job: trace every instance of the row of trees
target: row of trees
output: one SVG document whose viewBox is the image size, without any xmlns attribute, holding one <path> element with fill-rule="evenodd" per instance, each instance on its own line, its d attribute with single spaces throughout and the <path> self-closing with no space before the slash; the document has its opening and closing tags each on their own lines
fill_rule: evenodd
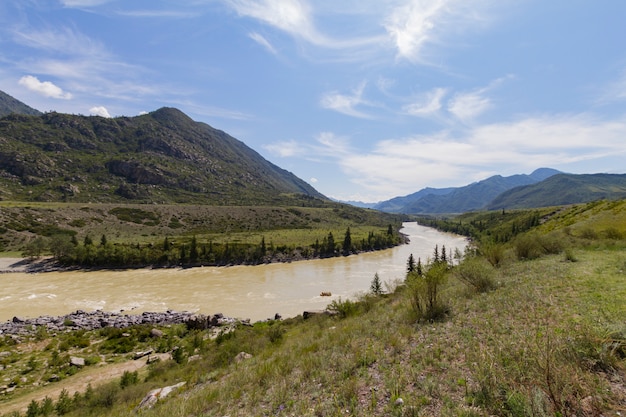
<svg viewBox="0 0 626 417">
<path fill-rule="evenodd" d="M 78 242 L 75 236 L 57 235 L 50 238 L 36 238 L 25 247 L 23 255 L 32 258 L 39 257 L 48 250 L 58 262 L 68 265 L 76 265 L 92 267 L 131 267 L 151 265 L 160 266 L 169 266 L 180 265 L 184 266 L 203 265 L 256 264 L 278 260 L 307 259 L 350 255 L 354 253 L 384 249 L 400 244 L 401 238 L 390 225 L 386 233 L 378 233 L 370 232 L 366 238 L 354 241 L 349 226 L 341 242 L 337 242 L 332 232 L 308 246 L 275 245 L 271 242 L 267 243 L 263 236 L 259 244 L 236 243 L 232 242 L 220 243 L 211 241 L 201 242 L 195 236 L 188 240 L 177 242 L 166 236 L 161 243 L 133 244 L 111 243 L 104 234 L 97 243 L 88 235 L 82 242 Z"/>
</svg>

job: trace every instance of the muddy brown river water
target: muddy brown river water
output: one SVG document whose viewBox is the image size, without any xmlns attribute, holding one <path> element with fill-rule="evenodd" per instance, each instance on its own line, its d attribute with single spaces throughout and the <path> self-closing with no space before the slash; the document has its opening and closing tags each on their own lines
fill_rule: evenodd
<svg viewBox="0 0 626 417">
<path fill-rule="evenodd" d="M 323 309 L 334 299 L 353 297 L 368 290 L 375 273 L 386 283 L 404 279 L 407 260 L 410 254 L 424 262 L 432 256 L 435 245 L 449 249 L 459 248 L 462 252 L 467 242 L 465 238 L 441 232 L 412 223 L 405 223 L 402 232 L 408 235 L 411 243 L 387 250 L 344 257 L 253 266 L 207 267 L 184 269 L 147 269 L 116 271 L 74 271 L 31 274 L 23 273 L 0 274 L 0 321 L 10 320 L 14 316 L 30 318 L 45 315 L 59 316 L 79 309 L 90 311 L 98 309 L 131 313 L 140 313 L 144 311 L 186 310 L 206 314 L 222 313 L 229 317 L 246 318 L 256 321 L 272 317 L 278 312 L 284 317 L 296 316 L 306 310 Z M 320 292 L 330 292 L 332 296 L 321 296 Z"/>
</svg>

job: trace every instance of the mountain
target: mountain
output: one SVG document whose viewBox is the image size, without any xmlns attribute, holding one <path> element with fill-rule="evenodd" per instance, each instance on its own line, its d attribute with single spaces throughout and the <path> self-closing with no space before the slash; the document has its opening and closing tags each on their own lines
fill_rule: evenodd
<svg viewBox="0 0 626 417">
<path fill-rule="evenodd" d="M 10 114 L 36 115 L 40 115 L 41 112 L 37 110 L 32 108 L 9 95 L 1 91 L 0 92 L 0 118 Z"/>
<path fill-rule="evenodd" d="M 482 209 L 487 204 L 503 192 L 519 186 L 536 183 L 560 172 L 549 168 L 539 168 L 529 175 L 523 174 L 506 177 L 495 175 L 484 180 L 461 187 L 437 189 L 433 188 L 425 188 L 413 194 L 403 197 L 398 197 L 378 204 L 374 207 L 379 210 L 396 213 L 417 214 L 458 213 Z"/>
<path fill-rule="evenodd" d="M 10 114 L 0 119 L 0 199 L 28 201 L 174 203 L 197 203 L 219 205 L 248 205 L 269 204 L 326 198 L 303 180 L 271 163 L 240 141 L 206 124 L 194 121 L 179 110 L 172 108 L 162 108 L 151 113 L 135 117 L 108 118 L 64 114 L 53 112 L 37 115 Z"/>
<path fill-rule="evenodd" d="M 557 174 L 537 183 L 511 189 L 503 193 L 488 204 L 486 208 L 492 210 L 505 208 L 509 209 L 520 208 L 533 208 L 580 203 L 604 199 L 619 199 L 626 198 L 626 174 L 584 174 L 580 175 L 568 174 Z"/>
</svg>

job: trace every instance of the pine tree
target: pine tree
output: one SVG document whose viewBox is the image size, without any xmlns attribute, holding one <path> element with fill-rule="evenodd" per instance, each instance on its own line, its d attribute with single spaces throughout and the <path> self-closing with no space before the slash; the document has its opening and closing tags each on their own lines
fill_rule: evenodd
<svg viewBox="0 0 626 417">
<path fill-rule="evenodd" d="M 376 272 L 370 286 L 370 290 L 372 294 L 377 295 L 377 296 L 382 294 L 382 284 L 379 276 Z"/>
<path fill-rule="evenodd" d="M 407 264 L 407 273 L 410 273 L 415 271 L 415 260 L 412 253 L 411 253 L 408 259 Z"/>
<path fill-rule="evenodd" d="M 350 228 L 349 226 L 346 231 L 343 243 L 343 251 L 344 255 L 348 255 L 351 251 L 352 247 L 351 235 Z"/>
</svg>

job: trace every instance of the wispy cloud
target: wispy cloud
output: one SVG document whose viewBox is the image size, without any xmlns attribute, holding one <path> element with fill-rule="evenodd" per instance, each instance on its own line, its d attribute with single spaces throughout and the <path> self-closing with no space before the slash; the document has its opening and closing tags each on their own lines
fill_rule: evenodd
<svg viewBox="0 0 626 417">
<path fill-rule="evenodd" d="M 484 95 L 485 89 L 467 93 L 460 93 L 456 94 L 449 100 L 447 108 L 449 112 L 462 121 L 468 122 L 483 113 L 491 107 L 491 100 Z"/>
<path fill-rule="evenodd" d="M 249 37 L 267 50 L 274 55 L 277 55 L 277 51 L 267 39 L 258 33 L 254 32 L 250 33 L 249 32 Z"/>
<path fill-rule="evenodd" d="M 72 94 L 65 91 L 51 82 L 47 81 L 42 82 L 36 76 L 28 75 L 21 78 L 18 83 L 23 86 L 27 88 L 28 90 L 33 91 L 43 96 L 50 98 L 68 100 L 72 98 Z"/>
<path fill-rule="evenodd" d="M 431 45 L 441 46 L 447 44 L 452 46 L 451 36 L 458 36 L 469 28 L 473 28 L 484 25 L 488 20 L 488 9 L 498 2 L 480 1 L 434 0 L 404 0 L 391 9 L 384 22 L 384 26 L 397 51 L 397 57 L 417 63 L 428 63 L 426 48 Z M 453 43 L 458 44 L 458 40 Z"/>
<path fill-rule="evenodd" d="M 238 14 L 257 19 L 286 32 L 294 36 L 302 38 L 312 43 L 317 44 L 326 43 L 325 38 L 318 32 L 313 23 L 310 7 L 306 1 L 300 0 L 284 0 L 280 1 L 266 0 L 225 0 Z"/>
<path fill-rule="evenodd" d="M 305 154 L 305 148 L 298 142 L 294 140 L 287 141 L 277 142 L 269 144 L 263 146 L 266 150 L 275 155 L 279 157 L 288 157 L 301 156 Z"/>
<path fill-rule="evenodd" d="M 362 82 L 356 89 L 352 91 L 352 94 L 342 94 L 338 92 L 331 92 L 324 94 L 320 101 L 320 105 L 324 108 L 336 111 L 340 113 L 354 117 L 363 118 L 371 118 L 371 116 L 357 109 L 358 106 L 367 105 L 373 105 L 363 98 L 363 93 L 366 86 L 366 82 Z"/>
<path fill-rule="evenodd" d="M 15 41 L 21 44 L 41 51 L 45 53 L 54 53 L 63 56 L 88 56 L 94 59 L 109 55 L 102 44 L 68 27 L 62 27 L 53 29 L 35 30 L 31 28 L 19 29 L 13 32 L 13 36 Z"/>
<path fill-rule="evenodd" d="M 430 117 L 438 113 L 442 108 L 442 101 L 447 93 L 447 89 L 443 88 L 436 88 L 428 92 L 421 94 L 411 104 L 404 106 L 403 111 L 407 114 L 422 117 Z"/>
<path fill-rule="evenodd" d="M 65 7 L 75 7 L 79 8 L 86 7 L 92 7 L 108 3 L 114 0 L 60 0 L 60 3 Z"/>
</svg>

